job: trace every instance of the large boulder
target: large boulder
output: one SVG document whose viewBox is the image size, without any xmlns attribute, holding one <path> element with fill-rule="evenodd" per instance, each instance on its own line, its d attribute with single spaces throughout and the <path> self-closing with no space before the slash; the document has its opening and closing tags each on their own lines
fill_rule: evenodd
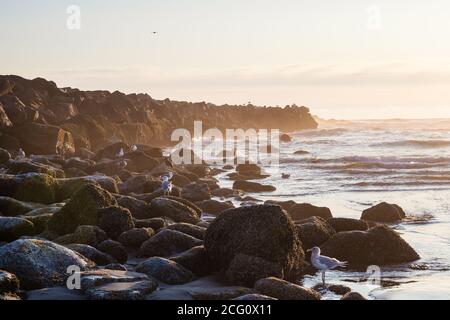
<svg viewBox="0 0 450 320">
<path fill-rule="evenodd" d="M 131 214 L 129 210 L 125 208 L 117 206 L 109 206 L 111 207 L 102 208 L 97 210 L 98 220 L 97 225 L 103 230 L 104 230 L 111 239 L 117 239 L 121 234 L 134 228 L 134 223 Z"/>
<path fill-rule="evenodd" d="M 204 243 L 200 240 L 191 236 L 175 230 L 164 229 L 159 232 L 155 235 L 143 243 L 141 246 L 138 255 L 144 257 L 151 257 L 156 256 L 167 257 L 187 250 L 193 247 L 198 246 Z"/>
<path fill-rule="evenodd" d="M 339 232 L 332 237 L 325 243 L 321 247 L 323 255 L 330 256 L 338 259 L 342 261 L 347 261 L 351 266 L 360 267 L 364 267 L 370 265 L 383 265 L 396 264 L 414 261 L 420 258 L 416 252 L 406 241 L 402 239 L 398 233 L 386 226 L 377 226 L 367 231 L 357 231 Z"/>
<path fill-rule="evenodd" d="M 219 215 L 210 225 L 207 230 L 205 237 L 205 247 L 209 257 L 213 263 L 220 269 L 226 270 L 236 255 L 241 254 L 258 257 L 278 265 L 279 269 L 278 274 L 282 274 L 286 277 L 295 276 L 301 269 L 304 259 L 304 253 L 294 225 L 291 220 L 287 215 L 279 206 L 263 205 L 258 205 L 226 210 Z"/>
<path fill-rule="evenodd" d="M 390 223 L 397 222 L 405 218 L 405 213 L 401 207 L 395 204 L 391 204 L 383 202 L 363 211 L 361 218 L 362 220 L 371 221 Z"/>
<path fill-rule="evenodd" d="M 52 242 L 33 239 L 27 239 L 23 240 L 17 240 L 4 246 L 0 247 L 0 268 L 15 274 L 20 280 L 22 289 L 35 289 L 54 286 L 64 284 L 65 280 L 69 275 L 67 272 L 69 266 L 76 266 L 83 270 L 91 266 L 89 261 L 71 250 Z"/>
<path fill-rule="evenodd" d="M 137 172 L 142 172 L 147 170 L 150 171 L 155 168 L 159 164 L 158 160 L 155 159 L 149 156 L 145 153 L 141 151 L 136 151 L 134 152 L 130 152 L 125 155 L 125 157 L 127 160 L 128 164 L 127 169 L 128 167 L 130 171 Z"/>
<path fill-rule="evenodd" d="M 199 220 L 200 216 L 195 210 L 179 201 L 172 199 L 159 197 L 151 201 L 151 206 L 152 214 L 156 217 L 160 217 L 165 216 L 172 219 L 176 222 L 197 223 Z"/>
<path fill-rule="evenodd" d="M 8 162 L 11 158 L 11 154 L 6 150 L 2 148 L 0 148 L 0 165 L 2 165 Z"/>
<path fill-rule="evenodd" d="M 329 239 L 336 233 L 334 229 L 323 219 L 314 215 L 313 217 L 303 220 L 296 222 L 296 226 L 300 240 L 301 240 L 303 247 L 306 250 L 316 246 L 319 246 L 325 242 Z"/>
<path fill-rule="evenodd" d="M 175 285 L 179 284 L 183 284 L 192 281 L 195 277 L 193 273 L 177 263 L 168 259 L 163 258 L 159 257 L 153 257 L 146 260 L 141 263 L 136 267 L 136 271 L 142 273 L 146 274 L 154 278 L 167 284 Z"/>
<path fill-rule="evenodd" d="M 106 240 L 107 240 L 107 234 L 103 230 L 96 226 L 86 225 L 81 225 L 75 229 L 74 233 L 65 235 L 54 240 L 56 242 L 60 244 L 84 244 L 96 247 L 98 246 L 98 244 Z"/>
<path fill-rule="evenodd" d="M 303 220 L 311 217 L 316 216 L 320 217 L 326 220 L 332 218 L 332 214 L 329 208 L 323 207 L 318 207 L 310 204 L 304 203 L 300 204 L 296 204 L 291 207 L 288 212 L 292 219 L 295 220 Z"/>
<path fill-rule="evenodd" d="M 41 173 L 49 175 L 55 178 L 64 178 L 65 174 L 63 170 L 56 167 L 47 163 L 40 163 L 36 161 L 30 161 L 28 158 L 23 160 L 10 160 L 6 165 L 8 169 L 8 173 L 16 175 L 20 174 L 31 173 Z"/>
<path fill-rule="evenodd" d="M 116 199 L 107 191 L 93 184 L 86 184 L 79 189 L 61 210 L 53 215 L 48 224 L 49 230 L 60 235 L 71 233 L 80 225 L 97 225 L 98 221 L 98 210 L 104 208 L 117 205 Z"/>
<path fill-rule="evenodd" d="M 12 241 L 17 239 L 22 236 L 29 235 L 34 235 L 34 224 L 28 220 L 20 218 L 14 217 L 4 217 L 0 216 L 0 241 Z"/>
<path fill-rule="evenodd" d="M 264 295 L 276 298 L 280 300 L 320 300 L 321 298 L 320 294 L 314 290 L 300 286 L 296 284 L 285 281 L 274 277 L 269 278 L 261 279 L 256 282 L 254 288 L 259 292 Z"/>
</svg>

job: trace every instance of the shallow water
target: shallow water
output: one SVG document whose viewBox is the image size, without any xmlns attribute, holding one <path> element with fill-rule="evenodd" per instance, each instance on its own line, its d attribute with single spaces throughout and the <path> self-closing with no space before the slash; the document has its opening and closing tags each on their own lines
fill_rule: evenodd
<svg viewBox="0 0 450 320">
<path fill-rule="evenodd" d="M 327 273 L 327 282 L 345 284 L 372 299 L 450 299 L 450 121 L 446 120 L 398 121 L 365 121 L 338 123 L 331 125 L 322 125 L 320 129 L 294 133 L 292 143 L 280 143 L 280 168 L 265 168 L 272 176 L 257 182 L 273 184 L 278 190 L 271 193 L 253 195 L 262 200 L 292 200 L 330 207 L 335 217 L 360 218 L 362 210 L 382 201 L 395 203 L 403 207 L 409 217 L 407 221 L 395 226 L 396 230 L 414 247 L 421 257 L 412 269 L 410 265 L 382 267 L 381 285 L 366 284 L 359 279 L 366 277 L 364 273 L 348 271 L 334 271 Z M 320 275 L 304 278 L 305 285 L 312 286 L 320 282 Z M 231 187 L 232 182 L 223 174 L 218 176 L 221 186 Z M 296 150 L 309 151 L 307 155 L 293 155 Z M 281 179 L 281 173 L 290 173 L 290 179 Z M 335 299 L 336 295 L 327 292 L 324 298 Z"/>
</svg>

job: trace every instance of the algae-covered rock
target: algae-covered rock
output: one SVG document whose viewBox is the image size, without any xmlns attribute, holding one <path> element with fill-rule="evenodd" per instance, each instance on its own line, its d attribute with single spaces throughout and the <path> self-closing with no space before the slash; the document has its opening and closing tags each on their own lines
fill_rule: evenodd
<svg viewBox="0 0 450 320">
<path fill-rule="evenodd" d="M 57 187 L 57 183 L 55 179 L 51 176 L 46 174 L 32 173 L 15 175 L 15 179 L 17 182 L 16 189 L 14 197 L 19 200 L 39 203 L 48 204 L 55 203 L 56 201 L 55 192 Z"/>
<path fill-rule="evenodd" d="M 104 208 L 117 205 L 116 199 L 107 191 L 93 184 L 86 184 L 79 189 L 61 210 L 53 215 L 48 224 L 49 230 L 61 235 L 71 233 L 80 225 L 97 225 L 98 221 L 98 210 Z"/>
</svg>

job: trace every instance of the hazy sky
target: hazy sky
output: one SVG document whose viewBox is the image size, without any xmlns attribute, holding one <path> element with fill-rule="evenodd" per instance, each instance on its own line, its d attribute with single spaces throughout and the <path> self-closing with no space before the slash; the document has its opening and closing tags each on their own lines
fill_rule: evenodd
<svg viewBox="0 0 450 320">
<path fill-rule="evenodd" d="M 118 0 L 114 1 L 86 0 L 16 0 L 0 0 L 0 74 L 16 74 L 26 77 L 44 77 L 56 81 L 59 86 L 70 86 L 82 89 L 102 89 L 149 93 L 153 98 L 237 104 L 250 102 L 261 105 L 282 105 L 294 103 L 310 106 L 314 114 L 327 118 L 450 117 L 450 1 L 446 0 L 340 0 Z M 78 5 L 81 10 L 81 30 L 68 30 L 68 5 Z"/>
</svg>

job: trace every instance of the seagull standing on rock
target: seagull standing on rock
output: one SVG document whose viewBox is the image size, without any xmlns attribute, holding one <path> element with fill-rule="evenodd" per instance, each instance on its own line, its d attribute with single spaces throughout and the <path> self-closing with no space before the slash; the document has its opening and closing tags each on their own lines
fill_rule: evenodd
<svg viewBox="0 0 450 320">
<path fill-rule="evenodd" d="M 138 147 L 136 145 L 132 145 L 131 147 L 131 151 L 134 152 L 138 150 Z"/>
<path fill-rule="evenodd" d="M 164 196 L 167 196 L 171 194 L 173 186 L 172 182 L 170 180 L 172 179 L 173 175 L 172 171 L 171 173 L 170 171 L 169 174 L 165 175 L 162 176 L 162 182 L 161 187 L 164 193 Z"/>
<path fill-rule="evenodd" d="M 328 270 L 332 270 L 338 267 L 346 267 L 348 263 L 349 262 L 342 262 L 334 258 L 332 258 L 325 256 L 320 255 L 321 251 L 319 247 L 314 247 L 307 252 L 311 251 L 311 262 L 313 266 L 317 269 L 322 271 L 322 278 L 323 286 L 326 287 L 325 278 L 325 272 Z"/>
<path fill-rule="evenodd" d="M 124 157 L 124 152 L 123 148 L 120 148 L 120 149 L 116 156 L 120 158 Z"/>
<path fill-rule="evenodd" d="M 26 157 L 26 155 L 22 148 L 18 148 L 20 149 L 18 150 L 16 158 L 18 159 L 22 159 Z"/>
</svg>

